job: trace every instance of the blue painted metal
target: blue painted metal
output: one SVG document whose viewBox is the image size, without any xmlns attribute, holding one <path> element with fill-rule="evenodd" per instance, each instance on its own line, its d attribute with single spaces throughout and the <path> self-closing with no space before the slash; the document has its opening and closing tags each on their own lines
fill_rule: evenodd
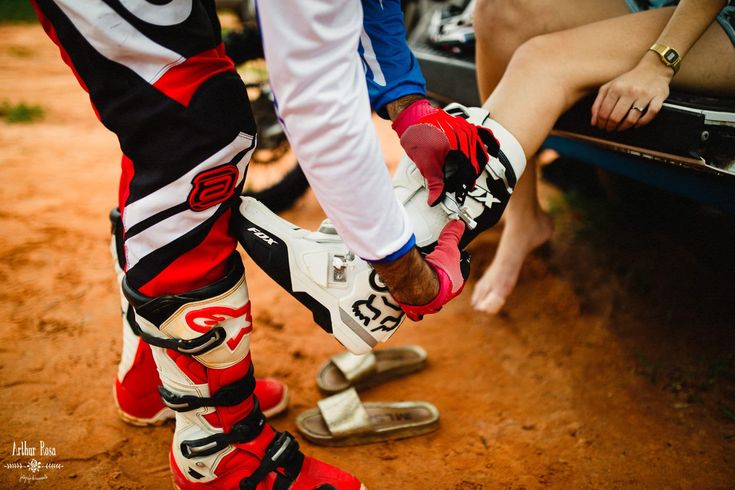
<svg viewBox="0 0 735 490">
<path fill-rule="evenodd" d="M 735 215 L 735 177 L 715 174 L 710 172 L 635 156 L 612 150 L 591 143 L 558 136 L 551 136 L 544 142 L 544 147 L 554 149 L 562 155 L 595 165 L 609 171 L 643 182 L 647 184 L 722 210 Z"/>
</svg>

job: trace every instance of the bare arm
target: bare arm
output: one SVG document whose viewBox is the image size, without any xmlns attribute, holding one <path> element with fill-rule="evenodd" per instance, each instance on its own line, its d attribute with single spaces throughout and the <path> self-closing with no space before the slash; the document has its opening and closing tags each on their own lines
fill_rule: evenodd
<svg viewBox="0 0 735 490">
<path fill-rule="evenodd" d="M 673 47 L 683 57 L 702 35 L 707 28 L 715 19 L 718 14 L 727 3 L 727 0 L 681 0 L 668 23 L 657 40 L 657 43 Z"/>
<path fill-rule="evenodd" d="M 373 266 L 396 300 L 404 304 L 417 305 L 423 305 L 430 302 L 437 294 L 439 290 L 439 281 L 434 271 L 424 259 L 415 247 L 412 250 L 393 262 L 381 264 L 376 262 Z"/>
<path fill-rule="evenodd" d="M 647 124 L 655 118 L 669 94 L 669 85 L 675 73 L 673 68 L 666 66 L 655 52 L 647 50 L 634 68 L 602 86 L 592 107 L 591 124 L 608 131 L 628 129 L 633 126 L 641 126 Z M 714 20 L 719 12 L 726 4 L 727 0 L 682 0 L 657 39 L 656 43 L 671 47 L 684 59 L 687 53 Z"/>
<path fill-rule="evenodd" d="M 389 117 L 391 121 L 395 121 L 399 114 L 406 108 L 412 104 L 412 103 L 425 98 L 424 96 L 420 95 L 407 95 L 386 104 L 386 109 L 388 113 Z"/>
</svg>

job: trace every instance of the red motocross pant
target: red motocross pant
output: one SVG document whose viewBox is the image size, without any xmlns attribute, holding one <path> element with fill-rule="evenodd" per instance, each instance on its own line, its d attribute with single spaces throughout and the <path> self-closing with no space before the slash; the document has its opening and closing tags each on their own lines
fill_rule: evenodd
<svg viewBox="0 0 735 490">
<path fill-rule="evenodd" d="M 190 291 L 212 283 L 225 275 L 227 261 L 237 245 L 230 228 L 230 219 L 238 202 L 249 160 L 255 145 L 255 126 L 245 88 L 232 63 L 225 55 L 213 0 L 177 0 L 155 3 L 144 0 L 32 0 L 43 27 L 56 44 L 81 85 L 89 94 L 95 112 L 102 123 L 117 135 L 123 155 L 119 199 L 124 231 L 124 251 L 128 284 L 149 297 Z"/>
</svg>

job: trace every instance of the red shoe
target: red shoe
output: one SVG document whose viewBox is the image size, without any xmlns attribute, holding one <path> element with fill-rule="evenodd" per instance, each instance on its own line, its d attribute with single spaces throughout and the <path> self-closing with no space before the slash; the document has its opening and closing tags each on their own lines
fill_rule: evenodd
<svg viewBox="0 0 735 490">
<path fill-rule="evenodd" d="M 254 392 L 255 397 L 258 399 L 261 410 L 266 418 L 272 418 L 285 412 L 288 407 L 288 389 L 285 384 L 273 378 L 256 378 L 256 382 Z"/>
<path fill-rule="evenodd" d="M 126 331 L 132 332 L 124 319 L 123 334 L 123 351 L 113 389 L 113 396 L 118 413 L 122 420 L 132 425 L 139 426 L 160 425 L 174 418 L 175 412 L 166 406 L 161 397 L 158 388 L 162 384 L 149 345 L 133 334 L 126 336 Z M 256 378 L 254 393 L 266 418 L 272 418 L 285 412 L 288 407 L 288 388 L 284 383 L 272 378 Z M 125 355 L 128 350 L 133 351 L 132 363 Z"/>
<path fill-rule="evenodd" d="M 300 452 L 298 442 L 287 432 L 275 432 L 270 426 L 266 425 L 258 438 L 246 444 L 236 444 L 237 450 L 224 456 L 217 467 L 217 472 L 211 480 L 196 470 L 197 464 L 187 466 L 189 477 L 185 476 L 177 463 L 173 446 L 169 454 L 169 459 L 174 487 L 178 490 L 360 490 L 367 489 L 356 477 L 336 467 L 311 457 L 305 456 Z"/>
</svg>

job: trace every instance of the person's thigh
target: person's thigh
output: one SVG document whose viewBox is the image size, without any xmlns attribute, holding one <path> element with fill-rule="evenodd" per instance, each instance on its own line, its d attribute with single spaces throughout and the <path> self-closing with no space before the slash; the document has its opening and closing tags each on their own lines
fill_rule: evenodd
<svg viewBox="0 0 735 490">
<path fill-rule="evenodd" d="M 504 77 L 485 105 L 495 118 L 517 137 L 528 154 L 533 154 L 548 134 L 559 115 L 586 94 L 593 93 L 602 85 L 633 68 L 648 49 L 657 39 L 673 13 L 673 8 L 662 8 L 622 16 L 532 38 L 517 50 Z M 674 87 L 700 92 L 735 93 L 735 55 L 732 44 L 718 23 L 713 23 L 682 62 L 682 68 L 674 78 Z"/>
<path fill-rule="evenodd" d="M 720 24 L 715 21 L 691 49 L 681 63 L 679 72 L 675 75 L 672 81 L 672 87 L 678 89 L 692 92 L 731 96 L 735 95 L 735 46 Z"/>
<path fill-rule="evenodd" d="M 536 35 L 565 30 L 584 25 L 628 14 L 631 13 L 624 0 L 523 0 L 519 3 L 528 4 L 527 13 L 533 14 L 534 20 L 530 23 L 537 31 Z"/>
<path fill-rule="evenodd" d="M 657 39 L 673 13 L 674 6 L 633 13 L 542 36 L 534 41 L 539 44 L 546 42 L 556 51 L 551 60 L 560 63 L 563 76 L 574 79 L 573 85 L 588 90 L 595 89 L 635 66 L 648 49 Z M 718 22 L 713 22 L 683 60 L 679 71 L 672 81 L 672 86 L 698 92 L 730 94 L 735 93 L 735 48 Z"/>
<path fill-rule="evenodd" d="M 478 0 L 475 9 L 474 24 L 477 40 L 476 58 L 478 81 L 481 98 L 486 99 L 500 80 L 513 54 L 518 47 L 533 37 L 567 29 L 631 13 L 624 0 Z"/>
<path fill-rule="evenodd" d="M 33 0 L 44 29 L 61 50 L 64 59 L 85 89 L 101 122 L 117 136 L 124 155 L 119 207 L 122 214 L 126 277 L 129 285 L 150 296 L 191 291 L 220 279 L 228 270 L 228 259 L 238 243 L 229 227 L 230 217 L 238 204 L 247 164 L 255 144 L 255 127 L 244 84 L 222 49 L 219 23 L 212 0 L 190 1 L 188 10 L 172 3 L 159 6 L 145 2 L 120 2 L 109 0 L 85 3 L 72 0 Z"/>
<path fill-rule="evenodd" d="M 535 36 L 572 28 L 610 18 L 628 14 L 630 10 L 624 0 L 478 0 L 475 9 L 474 28 L 478 36 L 484 38 L 491 37 L 502 43 L 501 37 L 509 37 L 522 42 Z"/>
</svg>

